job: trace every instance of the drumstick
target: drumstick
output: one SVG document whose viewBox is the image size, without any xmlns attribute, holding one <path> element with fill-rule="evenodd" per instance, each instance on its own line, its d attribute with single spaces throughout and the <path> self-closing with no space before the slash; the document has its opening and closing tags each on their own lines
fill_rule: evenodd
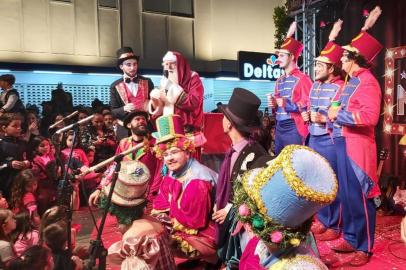
<svg viewBox="0 0 406 270">
<path fill-rule="evenodd" d="M 133 147 L 128 149 L 117 155 L 107 159 L 89 168 L 87 171 L 83 172 L 83 175 L 85 175 L 91 172 L 93 172 L 108 165 L 113 162 L 116 158 L 120 156 L 124 156 L 130 153 L 138 150 L 143 147 L 144 147 L 144 143 L 142 142 L 140 143 L 139 143 Z"/>
</svg>

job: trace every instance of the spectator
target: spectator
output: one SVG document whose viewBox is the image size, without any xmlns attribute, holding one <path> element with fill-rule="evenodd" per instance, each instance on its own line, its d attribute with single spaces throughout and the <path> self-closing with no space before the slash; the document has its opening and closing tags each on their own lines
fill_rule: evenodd
<svg viewBox="0 0 406 270">
<path fill-rule="evenodd" d="M 32 169 L 34 174 L 38 179 L 38 190 L 37 194 L 38 208 L 38 213 L 41 215 L 50 207 L 56 203 L 57 186 L 57 182 L 58 178 L 61 174 L 61 167 L 57 164 L 52 146 L 47 138 L 40 136 L 36 136 L 31 141 L 30 148 L 30 156 L 32 159 Z"/>
<path fill-rule="evenodd" d="M 11 238 L 11 232 L 15 230 L 16 226 L 16 222 L 14 217 L 12 211 L 5 209 L 0 209 L 0 225 L 1 223 L 0 232 L 0 268 L 2 268 L 10 263 L 10 261 L 16 257 L 13 247 L 12 243 L 10 242 Z"/>
<path fill-rule="evenodd" d="M 17 258 L 11 262 L 8 268 L 10 270 L 29 270 L 33 269 L 44 270 L 52 270 L 58 268 L 54 268 L 54 263 L 52 255 L 50 250 L 46 247 L 38 245 L 34 245 L 26 250 L 22 255 L 22 256 Z"/>
<path fill-rule="evenodd" d="M 17 256 L 22 256 L 23 252 L 32 246 L 37 245 L 39 241 L 39 233 L 37 229 L 33 226 L 30 213 L 27 211 L 23 211 L 15 216 L 16 222 L 16 228 L 13 233 L 14 247 L 15 252 Z"/>
<path fill-rule="evenodd" d="M 28 211 L 31 217 L 31 221 L 35 226 L 39 226 L 40 222 L 40 218 L 37 211 L 37 204 L 36 199 L 34 195 L 38 187 L 38 180 L 30 169 L 27 169 L 20 172 L 16 177 L 12 187 L 12 193 L 11 204 L 14 213 L 19 213 L 24 211 Z"/>
<path fill-rule="evenodd" d="M 103 113 L 103 118 L 105 126 L 110 129 L 114 129 L 113 126 L 114 119 L 111 112 L 109 111 Z"/>
<path fill-rule="evenodd" d="M 0 185 L 0 189 L 3 193 L 3 195 L 6 199 L 10 198 L 11 187 L 14 177 L 20 171 L 30 167 L 30 162 L 26 158 L 26 143 L 18 138 L 21 136 L 21 118 L 18 114 L 10 113 L 5 113 L 0 116 L 0 128 L 4 135 L 2 140 L 0 140 Z"/>
<path fill-rule="evenodd" d="M 15 84 L 15 79 L 14 75 L 10 74 L 5 74 L 0 76 L 0 87 L 3 91 L 0 95 L 0 104 L 1 102 L 0 114 L 7 113 L 24 113 L 25 109 L 23 104 L 16 89 L 13 88 L 14 82 Z"/>
<path fill-rule="evenodd" d="M 40 125 L 40 121 L 37 114 L 35 112 L 29 111 L 31 112 L 27 112 L 25 119 L 26 125 L 26 131 L 23 135 L 23 140 L 24 140 L 28 142 L 35 136 L 38 136 L 40 133 L 39 127 Z"/>
<path fill-rule="evenodd" d="M 52 224 L 46 227 L 44 231 L 44 236 L 45 244 L 51 249 L 54 263 L 54 269 L 63 270 L 79 270 L 83 268 L 83 262 L 79 257 L 75 256 L 69 256 L 69 252 L 66 247 L 67 241 L 66 228 L 60 223 L 55 223 L 57 224 Z"/>
</svg>

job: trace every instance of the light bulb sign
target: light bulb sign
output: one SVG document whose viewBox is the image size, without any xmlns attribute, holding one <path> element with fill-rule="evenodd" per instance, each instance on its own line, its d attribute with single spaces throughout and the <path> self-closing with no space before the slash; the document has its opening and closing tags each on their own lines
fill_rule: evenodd
<svg viewBox="0 0 406 270">
<path fill-rule="evenodd" d="M 385 81 L 384 104 L 384 110 L 383 115 L 384 119 L 383 126 L 384 132 L 391 134 L 406 135 L 406 60 L 406 45 L 401 47 L 398 47 L 387 49 L 385 57 L 385 75 L 384 73 Z"/>
<path fill-rule="evenodd" d="M 279 67 L 276 62 L 277 58 L 276 54 L 271 54 L 254 52 L 242 51 L 238 51 L 238 72 L 240 80 L 256 80 L 275 81 L 284 74 L 284 70 Z"/>
</svg>

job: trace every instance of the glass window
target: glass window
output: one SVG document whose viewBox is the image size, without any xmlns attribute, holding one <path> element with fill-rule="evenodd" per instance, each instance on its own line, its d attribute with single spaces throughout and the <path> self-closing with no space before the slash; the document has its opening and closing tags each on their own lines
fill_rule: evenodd
<svg viewBox="0 0 406 270">
<path fill-rule="evenodd" d="M 144 0 L 143 3 L 143 5 L 144 11 L 151 12 L 156 12 L 161 13 L 170 14 L 170 7 L 169 0 Z"/>
<path fill-rule="evenodd" d="M 99 0 L 98 2 L 100 7 L 117 8 L 118 8 L 118 5 L 117 0 Z"/>
<path fill-rule="evenodd" d="M 143 8 L 144 12 L 150 12 L 163 13 L 163 14 L 179 16 L 192 17 L 194 16 L 193 7 L 193 0 L 144 0 L 143 3 Z"/>
</svg>

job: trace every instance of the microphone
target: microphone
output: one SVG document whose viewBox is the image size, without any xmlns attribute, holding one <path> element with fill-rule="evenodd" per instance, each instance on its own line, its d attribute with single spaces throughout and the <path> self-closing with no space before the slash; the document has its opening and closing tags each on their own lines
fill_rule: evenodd
<svg viewBox="0 0 406 270">
<path fill-rule="evenodd" d="M 58 125 L 62 123 L 67 120 L 71 119 L 72 118 L 78 114 L 79 114 L 79 111 L 76 111 L 74 112 L 60 120 L 56 122 L 50 126 L 49 126 L 48 130 L 49 129 L 55 128 Z"/>
<path fill-rule="evenodd" d="M 94 118 L 94 115 L 91 115 L 87 117 L 81 120 L 80 120 L 77 122 L 68 126 L 62 128 L 56 131 L 55 134 L 60 134 L 75 127 L 84 123 L 88 122 Z"/>
</svg>

